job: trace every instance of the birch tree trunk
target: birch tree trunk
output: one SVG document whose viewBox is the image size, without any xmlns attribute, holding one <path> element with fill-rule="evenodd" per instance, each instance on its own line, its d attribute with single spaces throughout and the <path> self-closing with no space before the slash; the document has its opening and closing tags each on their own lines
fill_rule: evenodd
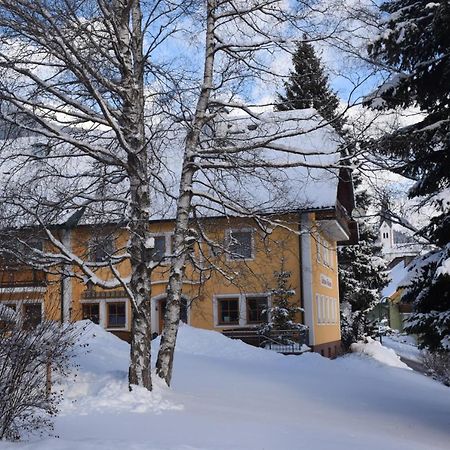
<svg viewBox="0 0 450 450">
<path fill-rule="evenodd" d="M 144 96 L 144 64 L 143 51 L 142 14 L 139 1 L 133 1 L 128 5 L 122 6 L 117 10 L 121 15 L 118 20 L 119 26 L 118 41 L 119 51 L 122 56 L 122 82 L 124 89 L 121 125 L 128 148 L 127 167 L 130 184 L 130 200 L 128 228 L 130 235 L 128 250 L 130 255 L 131 271 L 129 286 L 129 294 L 132 306 L 131 341 L 129 375 L 129 387 L 131 391 L 133 384 L 152 390 L 151 375 L 151 280 L 148 266 L 151 249 L 147 248 L 149 240 L 149 212 L 150 204 L 148 178 L 148 156 L 145 139 Z M 131 6 L 131 13 L 127 8 Z"/>
<path fill-rule="evenodd" d="M 156 366 L 156 374 L 170 386 L 172 376 L 174 355 L 177 336 L 179 326 L 183 280 L 185 271 L 187 253 L 191 247 L 189 240 L 189 218 L 191 207 L 193 179 L 195 172 L 195 157 L 201 131 L 206 119 L 206 113 L 213 85 L 213 79 L 215 48 L 215 40 L 214 33 L 215 21 L 214 12 L 217 5 L 217 0 L 208 0 L 206 12 L 207 16 L 204 72 L 201 90 L 192 124 L 192 128 L 188 135 L 185 147 L 177 208 L 175 231 L 174 236 L 175 252 L 172 263 L 169 278 L 164 326 Z"/>
</svg>

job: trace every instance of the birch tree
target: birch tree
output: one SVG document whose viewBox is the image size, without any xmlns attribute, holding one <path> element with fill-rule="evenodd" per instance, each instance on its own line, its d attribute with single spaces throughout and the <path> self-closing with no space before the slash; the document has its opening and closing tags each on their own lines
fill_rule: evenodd
<svg viewBox="0 0 450 450">
<path fill-rule="evenodd" d="M 150 344 L 151 252 L 152 246 L 148 226 L 152 205 L 149 197 L 150 185 L 158 177 L 157 157 L 149 143 L 156 133 L 151 123 L 157 106 L 146 106 L 146 84 L 157 79 L 158 68 L 151 61 L 151 56 L 176 29 L 175 22 L 187 10 L 189 2 L 173 2 L 126 0 L 67 0 L 61 1 L 33 0 L 1 0 L 0 5 L 0 116 L 2 123 L 3 144 L 1 158 L 4 185 L 3 194 L 3 228 L 31 225 L 43 229 L 54 251 L 50 254 L 31 252 L 45 269 L 61 267 L 67 276 L 78 276 L 83 280 L 106 289 L 124 288 L 132 305 L 131 359 L 129 371 L 129 383 L 151 389 L 150 362 Z M 97 266 L 74 254 L 63 238 L 50 229 L 50 224 L 67 223 L 67 218 L 76 216 L 81 211 L 94 223 L 99 220 L 123 223 L 130 236 L 127 247 Z M 132 273 L 128 279 L 121 278 L 116 265 L 125 260 L 129 261 Z M 103 279 L 95 274 L 98 266 L 109 267 L 108 277 Z"/>
<path fill-rule="evenodd" d="M 301 207 L 298 203 L 294 206 L 282 190 L 275 194 L 279 186 L 276 176 L 296 167 L 331 169 L 332 163 L 306 158 L 307 150 L 288 142 L 291 138 L 309 134 L 327 127 L 328 122 L 312 110 L 306 110 L 301 118 L 282 114 L 268 118 L 251 109 L 251 96 L 248 91 L 250 85 L 272 83 L 274 79 L 283 77 L 282 72 L 273 63 L 273 53 L 292 54 L 295 50 L 295 39 L 303 35 L 305 41 L 323 39 L 322 28 L 315 20 L 317 12 L 309 2 L 299 2 L 292 9 L 283 2 L 273 1 L 258 1 L 208 0 L 198 13 L 203 22 L 204 50 L 203 70 L 186 126 L 187 130 L 179 188 L 174 239 L 176 252 L 173 258 L 170 272 L 165 320 L 157 362 L 157 374 L 170 385 L 172 374 L 174 353 L 180 317 L 181 295 L 187 256 L 199 230 L 204 241 L 211 242 L 197 221 L 196 232 L 191 231 L 192 217 L 199 218 L 208 209 L 224 216 L 233 215 L 253 218 L 265 228 L 281 224 L 275 219 L 266 217 L 265 213 L 276 205 L 280 210 Z M 270 206 L 261 204 L 246 190 L 238 192 L 231 185 L 245 183 L 244 179 L 256 189 L 266 182 L 272 187 L 274 195 Z M 247 116 L 247 121 L 226 114 L 226 110 L 233 110 L 234 114 Z M 316 149 L 317 155 L 327 152 L 323 149 Z M 274 107 L 274 103 L 265 105 L 266 109 Z"/>
<path fill-rule="evenodd" d="M 1 160 L 4 182 L 2 221 L 5 229 L 29 224 L 42 230 L 53 252 L 37 251 L 22 237 L 19 247 L 7 250 L 45 270 L 59 272 L 105 289 L 124 288 L 132 306 L 132 337 L 129 382 L 151 388 L 150 363 L 150 308 L 152 271 L 156 266 L 151 257 L 154 242 L 149 233 L 149 220 L 155 217 L 176 217 L 173 257 L 169 280 L 166 318 L 157 364 L 157 374 L 170 385 L 179 319 L 184 270 L 194 242 L 200 239 L 217 246 L 202 226 L 201 216 L 215 214 L 253 218 L 263 229 L 290 225 L 266 215 L 276 208 L 301 207 L 288 190 L 289 169 L 304 168 L 307 182 L 309 169 L 319 169 L 333 177 L 338 163 L 334 146 L 302 144 L 296 139 L 320 131 L 330 133 L 327 121 L 312 110 L 261 115 L 255 107 L 256 90 L 263 91 L 284 74 L 273 56 L 292 53 L 299 36 L 314 43 L 330 32 L 318 18 L 329 13 L 308 0 L 298 2 L 238 0 L 145 1 L 133 0 L 36 0 L 0 0 L 0 119 L 11 127 L 4 127 Z M 60 231 L 75 225 L 81 220 L 91 224 L 120 224 L 131 236 L 127 245 L 95 263 L 73 252 L 63 234 L 50 226 L 58 223 Z M 119 266 L 128 263 L 132 271 L 129 278 L 120 277 Z M 269 202 L 255 195 L 255 187 L 269 196 Z M 261 107 L 271 109 L 273 105 L 268 102 Z M 100 276 L 107 268 L 108 276 Z"/>
</svg>

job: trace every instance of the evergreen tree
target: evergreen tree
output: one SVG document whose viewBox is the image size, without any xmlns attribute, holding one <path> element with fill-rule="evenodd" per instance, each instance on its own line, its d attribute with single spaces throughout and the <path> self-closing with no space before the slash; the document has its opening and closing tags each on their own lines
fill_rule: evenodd
<svg viewBox="0 0 450 450">
<path fill-rule="evenodd" d="M 402 128 L 374 143 L 375 150 L 380 154 L 390 156 L 394 162 L 395 171 L 416 181 L 408 196 L 425 198 L 438 213 L 420 233 L 436 245 L 436 250 L 418 259 L 405 286 L 403 300 L 414 303 L 414 312 L 405 330 L 421 335 L 423 345 L 433 350 L 450 349 L 450 197 L 450 34 L 447 29 L 450 22 L 450 3 L 446 0 L 431 2 L 419 0 L 393 0 L 384 3 L 381 9 L 389 15 L 382 34 L 368 49 L 371 56 L 385 67 L 393 67 L 392 76 L 369 97 L 368 103 L 371 107 L 381 109 L 416 107 L 422 111 L 424 117 L 416 123 Z"/>
<path fill-rule="evenodd" d="M 296 315 L 304 310 L 299 307 L 294 305 L 291 300 L 295 293 L 295 291 L 290 284 L 291 272 L 284 271 L 284 261 L 282 261 L 281 270 L 274 272 L 274 277 L 277 287 L 271 290 L 272 306 L 267 311 L 267 316 L 271 319 L 260 327 L 261 334 L 268 334 L 273 331 L 296 330 L 303 330 L 307 327 L 296 320 Z M 285 341 L 284 336 L 280 334 L 279 341 Z"/>
<path fill-rule="evenodd" d="M 381 247 L 376 244 L 377 234 L 374 227 L 360 219 L 359 224 L 359 241 L 357 245 L 342 246 L 338 249 L 339 271 L 339 285 L 341 309 L 341 326 L 342 344 L 347 350 L 352 343 L 374 334 L 375 330 L 373 321 L 369 319 L 369 314 L 381 301 L 381 289 L 387 284 L 386 268 L 384 260 L 380 256 Z M 360 189 L 361 181 L 359 177 L 355 175 L 354 180 L 356 191 L 356 208 L 366 211 L 370 203 L 370 197 L 366 190 Z"/>
<path fill-rule="evenodd" d="M 311 44 L 303 41 L 299 41 L 292 59 L 293 65 L 294 66 L 290 73 L 289 78 L 284 84 L 285 94 L 278 94 L 278 99 L 276 107 L 277 111 L 283 111 L 295 109 L 300 109 L 315 108 L 336 130 L 341 131 L 343 124 L 343 119 L 337 111 L 339 104 L 339 99 L 329 86 L 328 77 L 325 73 L 324 67 Z"/>
</svg>

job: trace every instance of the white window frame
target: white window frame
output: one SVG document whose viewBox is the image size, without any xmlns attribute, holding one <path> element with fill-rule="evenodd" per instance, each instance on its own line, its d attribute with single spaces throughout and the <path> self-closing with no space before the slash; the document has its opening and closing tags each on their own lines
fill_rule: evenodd
<svg viewBox="0 0 450 450">
<path fill-rule="evenodd" d="M 251 227 L 235 227 L 226 229 L 225 234 L 225 238 L 226 258 L 228 262 L 234 262 L 251 261 L 255 259 L 255 229 Z M 229 248 L 231 241 L 231 236 L 233 232 L 239 233 L 239 232 L 243 233 L 247 232 L 250 233 L 251 239 L 251 258 L 233 258 L 230 252 Z"/>
<path fill-rule="evenodd" d="M 102 301 L 105 299 L 82 299 L 80 300 L 81 308 L 81 316 L 83 313 L 82 308 L 83 304 L 98 304 L 99 306 L 99 326 L 103 326 L 103 328 L 106 328 L 107 327 L 102 324 Z"/>
<path fill-rule="evenodd" d="M 91 237 L 88 241 L 88 258 L 89 262 L 94 263 L 102 263 L 108 260 L 98 261 L 93 258 L 92 258 L 94 251 L 95 246 L 99 244 L 100 243 L 96 241 L 97 237 L 91 236 Z M 102 237 L 103 238 L 99 237 L 98 239 L 102 239 L 110 238 L 112 241 L 112 247 L 113 251 L 112 254 L 114 254 L 115 253 L 117 249 L 116 244 L 116 237 L 112 232 L 111 234 L 107 234 Z"/>
<path fill-rule="evenodd" d="M 315 237 L 316 243 L 316 260 L 322 265 L 332 270 L 334 266 L 332 259 L 332 254 L 334 250 L 331 243 L 326 239 L 319 234 Z"/>
<path fill-rule="evenodd" d="M 316 293 L 316 301 L 317 317 L 316 321 L 318 325 L 336 325 L 339 323 L 337 310 L 338 306 L 338 302 L 336 298 L 327 296 L 322 294 Z"/>
<path fill-rule="evenodd" d="M 80 302 L 81 305 L 89 303 L 98 303 L 98 319 L 99 325 L 107 331 L 129 331 L 130 327 L 130 317 L 128 299 L 120 297 L 122 298 L 110 298 L 82 299 Z M 125 303 L 125 326 L 120 328 L 112 327 L 108 327 L 108 303 Z"/>
<path fill-rule="evenodd" d="M 19 318 L 20 324 L 22 326 L 25 316 L 24 318 L 23 304 L 41 304 L 41 322 L 45 321 L 45 303 L 43 299 L 18 299 L 16 300 L 12 300 L 0 301 L 1 304 L 8 305 L 16 305 L 16 312 Z"/>
<path fill-rule="evenodd" d="M 266 292 L 250 292 L 252 293 L 232 294 L 217 294 L 213 296 L 213 320 L 215 328 L 225 329 L 243 327 L 256 327 L 260 324 L 252 323 L 248 323 L 247 318 L 247 298 L 258 297 L 266 297 L 267 299 L 268 309 L 270 310 L 272 303 L 271 295 Z M 239 323 L 227 325 L 219 324 L 219 301 L 222 299 L 229 299 L 237 299 L 239 307 Z M 268 320 L 270 320 L 270 313 L 268 310 Z"/>
<path fill-rule="evenodd" d="M 100 303 L 99 312 L 99 316 L 100 314 L 99 320 L 100 324 L 104 323 L 105 330 L 110 331 L 127 331 L 130 329 L 130 325 L 129 308 L 128 299 L 124 298 L 110 298 L 108 299 L 101 299 Z M 108 327 L 108 312 L 107 307 L 108 303 L 125 303 L 125 327 Z M 102 318 L 102 312 L 103 314 L 103 321 Z M 96 303 L 93 300 L 92 303 Z M 103 308 L 101 307 L 103 303 Z"/>
<path fill-rule="evenodd" d="M 151 238 L 164 237 L 165 239 L 165 253 L 163 258 L 159 261 L 153 261 L 159 263 L 159 265 L 166 265 L 170 264 L 171 259 L 172 255 L 171 242 L 174 234 L 173 230 L 168 232 L 153 233 L 149 233 Z"/>
</svg>

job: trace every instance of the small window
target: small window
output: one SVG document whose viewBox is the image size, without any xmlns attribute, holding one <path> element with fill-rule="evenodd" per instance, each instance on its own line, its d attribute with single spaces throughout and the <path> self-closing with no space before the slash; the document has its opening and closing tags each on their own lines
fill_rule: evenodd
<svg viewBox="0 0 450 450">
<path fill-rule="evenodd" d="M 97 303 L 84 303 L 82 306 L 82 319 L 85 320 L 91 320 L 94 324 L 99 324 L 99 304 Z"/>
<path fill-rule="evenodd" d="M 162 260 L 166 255 L 166 237 L 165 235 L 161 235 L 159 236 L 155 236 L 153 237 L 154 241 L 154 247 L 152 251 L 152 260 L 156 262 L 158 262 Z"/>
<path fill-rule="evenodd" d="M 252 236 L 252 231 L 241 230 L 239 231 L 230 231 L 228 239 L 229 239 L 228 249 L 229 253 L 229 258 L 234 260 L 245 259 L 253 259 Z"/>
<path fill-rule="evenodd" d="M 224 298 L 218 300 L 218 306 L 219 310 L 218 319 L 220 325 L 239 325 L 239 298 Z"/>
<path fill-rule="evenodd" d="M 107 303 L 108 311 L 108 315 L 107 328 L 125 328 L 126 324 L 126 302 L 117 302 L 115 303 Z"/>
<path fill-rule="evenodd" d="M 267 297 L 246 297 L 247 305 L 247 322 L 250 324 L 254 324 L 263 323 L 267 321 L 267 312 L 268 304 Z"/>
<path fill-rule="evenodd" d="M 41 323 L 42 319 L 42 307 L 40 303 L 24 303 L 23 306 L 23 329 L 32 329 L 37 327 Z"/>
<path fill-rule="evenodd" d="M 115 251 L 114 240 L 113 236 L 103 236 L 105 237 L 97 238 L 93 239 L 90 244 L 90 260 L 94 262 L 103 262 L 108 260 L 113 255 Z"/>
</svg>

